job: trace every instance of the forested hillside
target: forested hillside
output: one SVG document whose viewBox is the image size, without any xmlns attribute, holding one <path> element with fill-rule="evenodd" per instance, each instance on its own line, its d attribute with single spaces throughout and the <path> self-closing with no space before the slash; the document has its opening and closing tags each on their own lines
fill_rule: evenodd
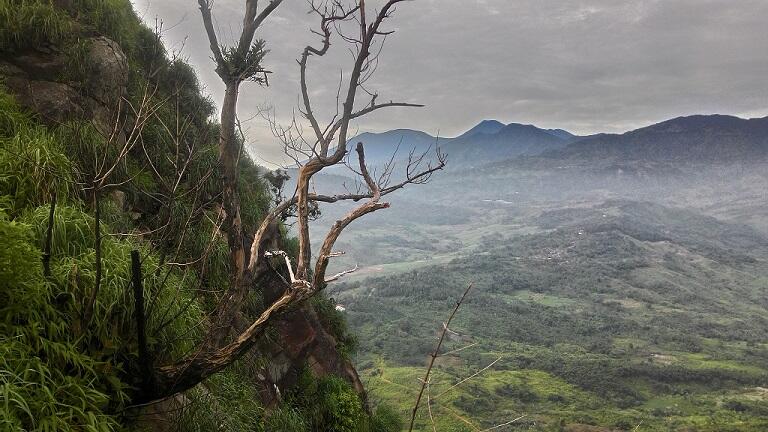
<svg viewBox="0 0 768 432">
<path fill-rule="evenodd" d="M 422 374 L 440 324 L 465 286 L 472 281 L 474 287 L 451 328 L 457 333 L 442 352 L 462 351 L 439 357 L 438 372 L 433 379 L 434 410 L 442 429 L 461 425 L 463 417 L 482 429 L 524 415 L 518 423 L 523 429 L 550 430 L 581 424 L 628 430 L 641 423 L 646 430 L 760 430 L 768 424 L 763 388 L 768 376 L 768 351 L 763 340 L 767 330 L 765 284 L 768 277 L 768 238 L 747 227 L 728 224 L 688 211 L 667 208 L 647 202 L 609 201 L 590 207 L 545 211 L 534 221 L 535 234 L 488 234 L 481 242 L 436 265 L 385 270 L 393 275 L 373 277 L 343 286 L 335 295 L 345 306 L 362 343 L 359 363 L 375 397 L 400 402 L 405 412 L 416 392 L 412 382 Z M 492 368 L 456 388 L 451 387 L 492 363 Z"/>
</svg>

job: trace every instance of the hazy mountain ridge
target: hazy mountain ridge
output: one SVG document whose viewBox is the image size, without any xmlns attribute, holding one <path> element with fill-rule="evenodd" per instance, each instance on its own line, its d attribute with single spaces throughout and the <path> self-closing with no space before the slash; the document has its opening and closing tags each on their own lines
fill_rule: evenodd
<svg viewBox="0 0 768 432">
<path fill-rule="evenodd" d="M 717 114 L 686 116 L 675 118 L 620 134 L 603 133 L 581 137 L 562 129 L 544 129 L 531 125 L 512 123 L 506 125 L 496 120 L 484 120 L 455 138 L 436 137 L 420 131 L 401 129 L 380 133 L 362 133 L 349 142 L 364 142 L 370 160 L 379 164 L 388 161 L 397 148 L 396 160 L 404 159 L 410 150 L 420 153 L 437 146 L 453 161 L 461 161 L 448 165 L 451 170 L 497 163 L 523 156 L 528 157 L 542 156 L 551 160 L 620 162 L 713 163 L 765 160 L 768 156 L 768 117 L 749 119 Z M 619 164 L 616 169 L 627 169 Z"/>
<path fill-rule="evenodd" d="M 732 116 L 716 115 L 695 115 L 684 117 L 680 117 L 621 134 L 601 134 L 579 140 L 557 152 L 551 152 L 548 156 L 560 159 L 589 159 L 648 160 L 678 162 L 715 162 L 752 161 L 756 159 L 765 159 L 768 154 L 768 118 L 744 119 Z"/>
<path fill-rule="evenodd" d="M 435 137 L 424 132 L 410 129 L 397 129 L 380 133 L 375 133 L 365 132 L 354 137 L 348 141 L 348 148 L 354 151 L 355 145 L 359 142 L 363 142 L 365 146 L 365 151 L 367 160 L 377 163 L 385 162 L 391 159 L 396 150 L 398 159 L 406 157 L 412 148 L 416 154 L 420 154 L 440 144 L 442 140 Z"/>
<path fill-rule="evenodd" d="M 480 165 L 490 162 L 508 159 L 523 155 L 534 156 L 539 155 L 547 151 L 561 149 L 577 138 L 563 129 L 542 129 L 532 125 L 512 123 L 506 125 L 495 120 L 484 120 L 467 131 L 454 138 L 446 138 L 433 136 L 421 131 L 406 129 L 398 129 L 380 133 L 363 133 L 349 140 L 350 148 L 358 142 L 364 142 L 367 159 L 373 164 L 380 165 L 390 160 L 396 150 L 395 160 L 405 160 L 412 148 L 417 155 L 437 147 L 444 153 L 448 154 L 450 159 L 473 165 Z"/>
</svg>

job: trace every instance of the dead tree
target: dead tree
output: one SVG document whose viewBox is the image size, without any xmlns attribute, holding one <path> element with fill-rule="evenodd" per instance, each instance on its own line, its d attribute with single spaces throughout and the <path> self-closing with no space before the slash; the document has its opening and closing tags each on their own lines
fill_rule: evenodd
<svg viewBox="0 0 768 432">
<path fill-rule="evenodd" d="M 210 0 L 198 0 L 218 73 L 226 87 L 221 116 L 221 130 L 219 140 L 219 167 L 222 185 L 222 209 L 226 213 L 222 227 L 228 238 L 232 272 L 229 284 L 212 317 L 208 335 L 196 352 L 174 363 L 156 368 L 158 387 L 154 397 L 162 397 L 190 388 L 212 374 L 226 367 L 253 347 L 270 322 L 283 313 L 293 309 L 347 272 L 326 278 L 326 270 L 330 259 L 340 254 L 332 249 L 341 232 L 355 220 L 390 205 L 381 198 L 407 185 L 423 183 L 445 166 L 445 157 L 437 150 L 435 163 L 422 163 L 427 155 L 415 156 L 411 151 L 404 172 L 404 179 L 391 183 L 392 160 L 378 177 L 366 165 L 364 143 L 357 143 L 355 170 L 364 188 L 351 194 L 323 195 L 311 192 L 309 187 L 312 177 L 326 168 L 344 163 L 348 153 L 350 122 L 380 109 L 394 107 L 415 107 L 421 105 L 399 102 L 378 103 L 376 94 L 365 89 L 364 84 L 375 71 L 380 49 L 386 36 L 393 32 L 382 29 L 382 25 L 393 13 L 396 5 L 405 0 L 388 0 L 378 11 L 372 12 L 362 0 L 348 6 L 337 0 L 322 3 L 310 2 L 311 11 L 320 19 L 320 46 L 306 46 L 299 59 L 302 105 L 301 112 L 313 131 L 313 139 L 305 139 L 297 126 L 291 135 L 286 127 L 284 137 L 294 136 L 299 139 L 284 139 L 286 152 L 305 155 L 308 159 L 300 163 L 295 194 L 278 204 L 264 219 L 255 234 L 249 250 L 245 248 L 244 230 L 240 218 L 240 196 L 237 188 L 239 143 L 235 138 L 237 93 L 241 83 L 248 80 L 266 83 L 266 72 L 261 65 L 265 45 L 258 39 L 254 44 L 254 33 L 263 22 L 283 1 L 272 0 L 259 12 L 257 0 L 247 0 L 242 34 L 236 47 L 229 48 L 220 46 L 212 21 Z M 311 57 L 324 55 L 329 51 L 334 33 L 350 46 L 354 57 L 340 110 L 323 126 L 312 108 L 307 81 L 308 64 Z M 233 321 L 238 314 L 249 290 L 273 270 L 267 261 L 276 257 L 283 261 L 290 279 L 282 294 L 272 303 L 242 332 L 228 341 Z M 309 237 L 310 205 L 317 202 L 334 203 L 345 200 L 363 202 L 333 224 L 315 254 L 316 260 L 310 273 L 312 248 Z M 267 250 L 265 242 L 270 228 L 291 208 L 296 208 L 299 243 L 299 253 L 295 267 L 285 252 Z M 371 97 L 361 106 L 355 102 L 361 90 Z M 355 26 L 350 34 L 341 30 L 344 24 Z"/>
<path fill-rule="evenodd" d="M 236 134 L 236 110 L 240 86 L 243 82 L 250 81 L 260 84 L 266 84 L 267 71 L 261 65 L 265 52 L 265 44 L 263 40 L 255 38 L 255 32 L 269 16 L 279 7 L 283 0 L 271 0 L 264 8 L 259 11 L 259 0 L 246 0 L 243 27 L 238 43 L 233 47 L 225 47 L 220 44 L 213 24 L 211 0 L 198 0 L 203 22 L 216 66 L 216 71 L 225 86 L 225 94 L 221 108 L 219 146 L 219 173 L 222 185 L 222 194 L 221 201 L 224 218 L 222 229 L 227 235 L 232 271 L 229 288 L 225 292 L 219 304 L 203 350 L 209 351 L 220 347 L 229 333 L 234 319 L 252 282 L 252 277 L 246 269 L 247 252 L 244 241 L 244 232 L 241 218 L 240 199 L 238 188 L 238 163 L 241 150 Z"/>
</svg>

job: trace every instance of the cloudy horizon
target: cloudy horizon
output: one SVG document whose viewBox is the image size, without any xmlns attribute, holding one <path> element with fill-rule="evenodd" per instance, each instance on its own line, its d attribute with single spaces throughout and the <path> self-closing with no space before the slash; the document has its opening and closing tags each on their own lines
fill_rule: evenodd
<svg viewBox="0 0 768 432">
<path fill-rule="evenodd" d="M 761 0 L 644 0 L 640 1 L 504 0 L 417 0 L 403 3 L 386 26 L 397 31 L 388 39 L 372 86 L 382 100 L 399 100 L 425 104 L 426 108 L 393 110 L 374 114 L 358 124 L 356 130 L 377 132 L 399 128 L 415 129 L 442 136 L 456 136 L 484 119 L 533 124 L 545 128 L 562 128 L 581 135 L 603 132 L 619 133 L 682 115 L 721 113 L 748 118 L 768 116 L 768 54 L 768 35 L 763 18 L 768 15 L 768 2 Z M 263 107 L 272 107 L 278 121 L 288 122 L 298 101 L 298 68 L 295 61 L 304 45 L 318 40 L 309 30 L 316 24 L 304 0 L 286 0 L 258 33 L 271 50 L 264 63 L 272 72 L 269 88 L 244 83 L 238 110 L 242 119 L 250 119 Z M 196 70 L 208 93 L 218 102 L 223 92 L 211 59 L 195 0 L 133 0 L 139 14 L 152 26 L 157 18 L 164 23 L 164 41 L 170 49 L 181 51 Z M 339 73 L 349 69 L 349 58 L 341 41 L 335 41 L 333 54 L 310 65 L 310 84 L 320 117 L 327 119 L 333 114 Z M 259 161 L 270 166 L 287 162 L 264 121 L 257 117 L 246 123 L 250 148 Z M 217 0 L 213 11 L 222 41 L 230 41 L 239 30 L 243 0 Z"/>
</svg>

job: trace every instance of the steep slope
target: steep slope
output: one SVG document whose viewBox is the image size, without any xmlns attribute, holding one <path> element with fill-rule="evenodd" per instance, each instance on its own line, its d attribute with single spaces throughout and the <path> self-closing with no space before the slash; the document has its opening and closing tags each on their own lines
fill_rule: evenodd
<svg viewBox="0 0 768 432">
<path fill-rule="evenodd" d="M 136 418 L 150 420 L 137 430 L 212 430 L 276 430 L 269 423 L 288 410 L 294 423 L 282 418 L 279 426 L 294 431 L 292 424 L 326 429 L 320 422 L 342 416 L 333 405 L 339 397 L 345 400 L 344 418 L 362 422 L 371 419 L 364 409 L 365 391 L 349 359 L 355 341 L 347 336 L 344 319 L 322 295 L 275 322 L 275 328 L 252 353 L 188 391 L 160 403 L 130 407 L 150 390 L 152 367 L 174 362 L 198 348 L 213 306 L 229 282 L 227 246 L 215 220 L 220 212 L 220 181 L 216 173 L 218 127 L 213 103 L 203 94 L 193 68 L 177 58 L 170 59 L 158 35 L 141 23 L 129 0 L 29 1 L 0 5 L 0 238 L 5 250 L 0 281 L 0 360 L 4 393 L 14 399 L 0 407 L 2 431 L 43 430 L 134 430 Z M 269 208 L 272 199 L 261 169 L 245 154 L 239 162 L 243 228 L 252 234 Z M 262 311 L 269 289 L 286 289 L 276 274 L 254 285 L 234 327 L 246 328 Z M 269 235 L 274 240 L 269 247 L 290 251 L 290 242 L 276 224 Z M 143 322 L 134 309 L 135 290 L 143 288 L 147 306 Z M 148 364 L 139 356 L 140 322 L 146 325 Z M 141 285 L 132 281 L 134 251 L 140 257 Z M 285 403 L 281 392 L 312 403 Z M 101 175 L 106 185 L 96 194 L 93 186 Z M 42 253 L 47 231 L 51 253 Z M 176 123 L 175 133 L 163 126 Z"/>
</svg>

